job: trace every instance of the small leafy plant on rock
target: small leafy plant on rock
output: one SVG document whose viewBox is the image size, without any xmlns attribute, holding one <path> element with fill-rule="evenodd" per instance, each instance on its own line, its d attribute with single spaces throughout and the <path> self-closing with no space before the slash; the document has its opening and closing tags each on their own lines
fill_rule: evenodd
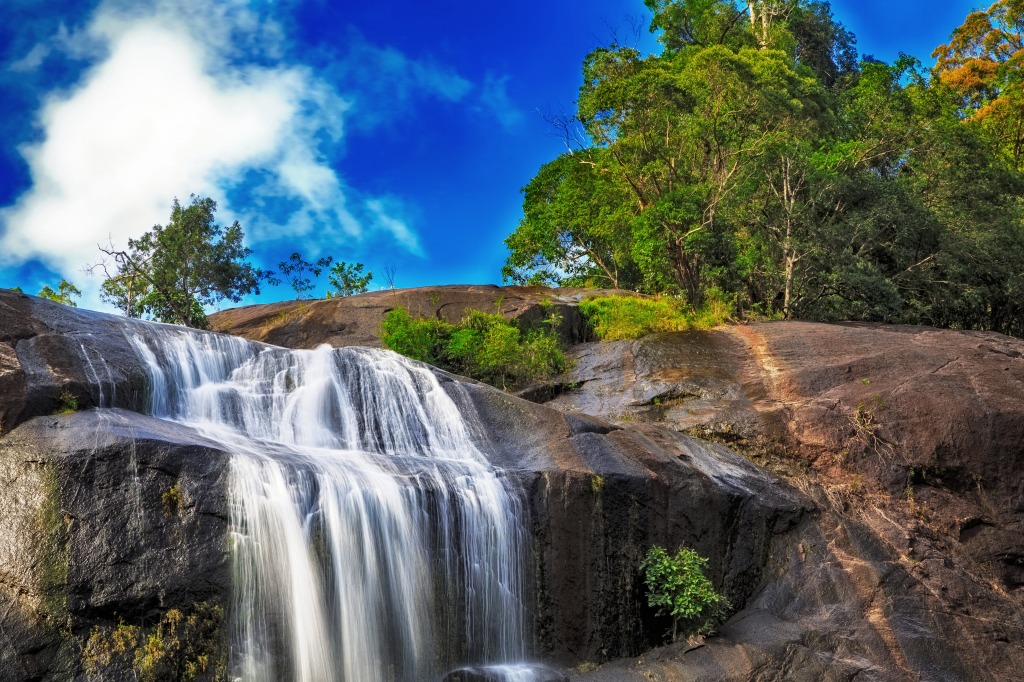
<svg viewBox="0 0 1024 682">
<path fill-rule="evenodd" d="M 680 637 L 713 634 L 731 606 L 728 600 L 717 591 L 704 572 L 709 560 L 690 548 L 681 547 L 673 556 L 659 545 L 650 548 L 640 565 L 648 591 L 648 605 L 659 608 L 659 614 L 673 617 L 672 640 L 676 641 Z"/>
<path fill-rule="evenodd" d="M 63 390 L 59 397 L 59 406 L 54 413 L 59 415 L 70 414 L 77 411 L 79 408 L 76 396 L 69 390 Z"/>
</svg>

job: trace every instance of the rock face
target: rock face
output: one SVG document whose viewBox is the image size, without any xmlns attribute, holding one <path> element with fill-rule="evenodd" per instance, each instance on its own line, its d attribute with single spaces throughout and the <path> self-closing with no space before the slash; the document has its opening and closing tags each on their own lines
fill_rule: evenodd
<svg viewBox="0 0 1024 682">
<path fill-rule="evenodd" d="M 469 309 L 500 313 L 525 325 L 544 319 L 552 309 L 562 315 L 562 336 L 572 342 L 583 341 L 588 332 L 574 305 L 583 298 L 616 293 L 628 295 L 632 292 L 607 290 L 551 289 L 540 287 L 500 287 L 492 285 L 452 285 L 370 292 L 354 296 L 312 301 L 290 301 L 232 309 L 210 315 L 212 330 L 289 348 L 313 348 L 325 343 L 334 347 L 355 346 L 380 347 L 380 326 L 387 312 L 400 306 L 419 316 L 436 317 L 451 323 L 458 323 Z"/>
<path fill-rule="evenodd" d="M 129 679 L 138 671 L 147 638 L 163 638 L 175 620 L 212 611 L 221 614 L 231 595 L 227 567 L 228 495 L 224 476 L 230 456 L 189 429 L 108 404 L 122 404 L 144 411 L 145 372 L 130 343 L 133 334 L 145 334 L 149 325 L 73 310 L 28 297 L 0 294 L 8 315 L 33 320 L 33 326 L 13 343 L 18 362 L 0 377 L 37 398 L 32 409 L 11 402 L 12 428 L 0 441 L 0 543 L 5 553 L 0 572 L 2 678 L 14 680 L 89 678 Z M 529 587 L 534 653 L 543 661 L 564 666 L 639 652 L 660 641 L 667 624 L 651 614 L 644 603 L 636 565 L 651 544 L 692 545 L 711 558 L 710 572 L 737 605 L 748 600 L 761 580 L 776 534 L 798 525 L 810 505 L 800 494 L 729 450 L 654 427 L 633 431 L 530 403 L 485 386 L 440 373 L 445 389 L 460 403 L 482 451 L 520 484 L 533 530 L 533 581 Z M 219 621 L 179 647 L 224 657 L 225 625 Z M 89 382 L 88 359 L 118 352 L 118 373 L 108 382 Z M 73 390 L 79 411 L 55 415 L 47 413 L 69 409 L 60 394 Z M 64 336 L 65 355 L 45 354 L 49 337 L 54 345 Z M 125 652 L 117 637 L 132 639 Z M 206 677 L 217 677 L 213 662 Z"/>
<path fill-rule="evenodd" d="M 1024 344 L 1004 337 L 909 328 L 775 323 L 695 334 L 661 335 L 635 342 L 578 345 L 576 367 L 544 406 L 438 371 L 443 387 L 462 407 L 482 451 L 521 486 L 533 535 L 531 607 L 534 658 L 576 680 L 1012 680 L 1024 669 L 1021 551 Z M 223 608 L 229 600 L 227 454 L 188 428 L 144 416 L 147 379 L 131 339 L 153 327 L 0 291 L 0 415 L 0 680 L 47 680 L 135 678 L 136 652 L 118 650 L 118 638 L 131 626 L 135 644 L 202 613 L 208 626 L 180 633 L 190 651 L 204 651 L 212 663 L 199 677 L 217 678 L 226 659 Z M 691 546 L 710 558 L 709 574 L 737 609 L 718 637 L 659 648 L 671 623 L 649 610 L 637 564 L 650 545 Z M 295 327 L 297 345 L 318 345 L 325 334 Z M 467 669 L 452 673 L 487 678 L 493 670 Z"/>
<path fill-rule="evenodd" d="M 71 679 L 80 674 L 88 657 L 88 638 L 95 628 L 111 628 L 122 622 L 154 626 L 172 608 L 188 614 L 201 604 L 223 605 L 229 589 L 227 537 L 229 511 L 225 486 L 226 454 L 182 427 L 115 408 L 31 419 L 0 440 L 0 631 L 0 678 L 6 680 Z"/>
<path fill-rule="evenodd" d="M 592 679 L 737 679 L 962 679 L 1015 679 L 1024 660 L 1021 588 L 1024 456 L 1024 343 L 1001 335 L 861 324 L 835 325 L 790 322 L 742 326 L 700 333 L 655 335 L 635 342 L 578 345 L 566 390 L 545 404 L 569 410 L 585 410 L 621 425 L 653 424 L 726 442 L 783 475 L 814 499 L 818 512 L 798 530 L 779 540 L 765 574 L 774 576 L 717 637 L 698 649 L 674 648 L 594 673 Z"/>
</svg>

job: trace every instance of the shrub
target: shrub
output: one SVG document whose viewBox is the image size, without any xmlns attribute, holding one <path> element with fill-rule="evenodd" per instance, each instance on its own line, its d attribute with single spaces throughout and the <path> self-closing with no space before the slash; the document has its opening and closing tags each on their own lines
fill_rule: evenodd
<svg viewBox="0 0 1024 682">
<path fill-rule="evenodd" d="M 673 617 L 672 637 L 674 642 L 679 636 L 705 635 L 712 634 L 725 617 L 730 605 L 727 599 L 717 592 L 704 573 L 709 560 L 690 548 L 681 547 L 673 557 L 663 547 L 653 546 L 640 564 L 648 591 L 648 602 L 650 606 L 659 608 L 659 614 Z"/>
<path fill-rule="evenodd" d="M 423 318 L 414 318 L 405 308 L 397 307 L 386 314 L 381 330 L 382 341 L 387 348 L 418 361 L 437 364 L 441 341 L 451 334 L 450 325 L 439 320 Z"/>
<path fill-rule="evenodd" d="M 59 406 L 54 414 L 62 415 L 65 414 L 70 414 L 77 411 L 79 408 L 76 396 L 69 390 L 65 389 L 59 396 Z"/>
<path fill-rule="evenodd" d="M 551 315 L 536 327 L 525 332 L 499 314 L 468 310 L 462 321 L 454 325 L 437 319 L 415 318 L 404 308 L 399 307 L 388 312 L 381 328 L 382 341 L 386 347 L 405 356 L 506 389 L 547 378 L 565 370 L 566 362 L 556 331 L 561 322 L 557 315 Z"/>
<path fill-rule="evenodd" d="M 710 298 L 702 308 L 695 311 L 685 309 L 681 300 L 668 297 L 601 296 L 580 301 L 579 310 L 599 339 L 607 341 L 636 339 L 652 333 L 705 329 L 724 323 L 729 317 L 729 306 L 719 298 Z"/>
</svg>

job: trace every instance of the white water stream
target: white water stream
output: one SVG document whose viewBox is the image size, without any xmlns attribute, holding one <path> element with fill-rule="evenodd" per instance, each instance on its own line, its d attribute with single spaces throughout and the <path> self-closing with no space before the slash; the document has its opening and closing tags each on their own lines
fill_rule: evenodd
<svg viewBox="0 0 1024 682">
<path fill-rule="evenodd" d="M 230 609 L 233 674 L 248 682 L 415 681 L 438 679 L 448 670 L 468 664 L 512 664 L 524 656 L 523 557 L 527 542 L 521 499 L 474 445 L 458 408 L 430 371 L 387 351 L 360 349 L 289 351 L 218 335 L 149 328 L 131 339 L 150 372 L 153 415 L 191 425 L 231 451 L 233 602 Z M 520 679 L 513 664 L 508 678 Z"/>
</svg>

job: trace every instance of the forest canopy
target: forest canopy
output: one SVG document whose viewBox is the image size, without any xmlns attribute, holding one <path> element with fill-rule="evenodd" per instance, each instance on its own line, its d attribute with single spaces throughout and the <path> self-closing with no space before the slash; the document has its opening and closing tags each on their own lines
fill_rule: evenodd
<svg viewBox="0 0 1024 682">
<path fill-rule="evenodd" d="M 999 0 L 986 11 L 972 13 L 935 52 L 936 66 L 929 70 L 907 55 L 890 64 L 856 56 L 855 37 L 834 18 L 827 1 L 646 0 L 661 53 L 646 56 L 630 46 L 614 44 L 594 50 L 583 60 L 583 81 L 574 118 L 558 122 L 568 151 L 544 165 L 524 189 L 524 217 L 506 241 L 510 254 L 502 274 L 512 282 L 612 287 L 679 295 L 696 309 L 710 296 L 728 301 L 740 315 L 831 320 L 854 319 L 1024 333 L 1024 0 Z"/>
</svg>

